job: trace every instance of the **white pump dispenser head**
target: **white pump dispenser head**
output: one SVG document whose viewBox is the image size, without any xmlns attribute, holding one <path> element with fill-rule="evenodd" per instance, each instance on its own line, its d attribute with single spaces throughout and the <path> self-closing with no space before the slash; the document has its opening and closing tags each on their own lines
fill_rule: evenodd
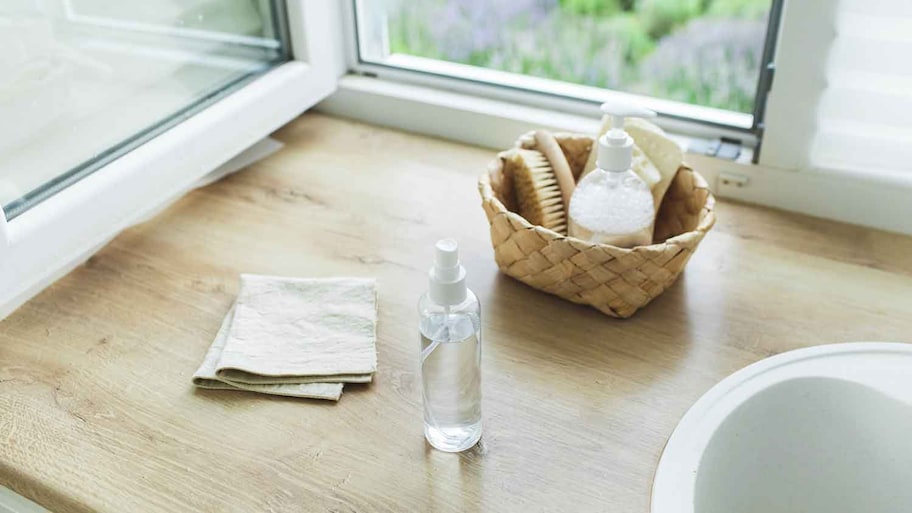
<svg viewBox="0 0 912 513">
<path fill-rule="evenodd" d="M 645 118 L 657 116 L 655 112 L 632 103 L 618 100 L 605 102 L 601 106 L 602 112 L 611 118 L 611 129 L 598 139 L 599 146 L 596 163 L 596 167 L 611 172 L 624 172 L 631 168 L 632 162 L 632 156 L 633 140 L 624 129 L 624 121 L 626 117 L 641 117 Z"/>
<path fill-rule="evenodd" d="M 429 298 L 438 305 L 449 306 L 457 305 L 465 301 L 467 294 L 467 288 L 465 282 L 466 270 L 460 263 L 458 256 L 458 244 L 456 240 L 449 238 L 438 241 L 435 246 L 436 250 L 434 264 L 429 273 Z"/>
</svg>

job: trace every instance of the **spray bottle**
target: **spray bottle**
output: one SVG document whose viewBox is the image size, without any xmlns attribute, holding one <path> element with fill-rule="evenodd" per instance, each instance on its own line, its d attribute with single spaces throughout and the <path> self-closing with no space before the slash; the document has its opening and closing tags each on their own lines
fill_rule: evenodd
<svg viewBox="0 0 912 513">
<path fill-rule="evenodd" d="M 480 305 L 475 295 L 465 284 L 466 270 L 459 262 L 457 242 L 451 238 L 437 241 L 434 264 L 429 273 L 429 289 L 419 301 L 421 344 L 419 357 L 420 377 L 424 410 L 424 430 L 426 439 L 435 448 L 449 452 L 459 452 L 474 446 L 481 436 L 481 356 Z"/>
</svg>

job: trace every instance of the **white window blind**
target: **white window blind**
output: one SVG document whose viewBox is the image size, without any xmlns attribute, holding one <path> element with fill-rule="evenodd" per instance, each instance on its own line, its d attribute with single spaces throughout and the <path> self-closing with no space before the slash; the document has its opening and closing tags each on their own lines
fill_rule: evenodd
<svg viewBox="0 0 912 513">
<path fill-rule="evenodd" d="M 841 0 L 836 19 L 836 35 L 829 53 L 826 69 L 827 86 L 821 97 L 817 119 L 817 128 L 811 151 L 811 162 L 815 167 L 891 173 L 912 173 L 912 3 L 908 0 Z"/>
<path fill-rule="evenodd" d="M 790 0 L 786 6 L 782 37 L 777 55 L 777 71 L 770 97 L 770 110 L 760 162 L 778 167 L 845 172 L 912 183 L 912 0 Z"/>
</svg>

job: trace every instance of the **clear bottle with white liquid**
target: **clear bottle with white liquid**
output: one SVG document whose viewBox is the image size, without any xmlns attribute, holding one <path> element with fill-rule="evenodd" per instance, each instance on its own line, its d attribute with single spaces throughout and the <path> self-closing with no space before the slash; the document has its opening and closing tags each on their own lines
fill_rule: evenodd
<svg viewBox="0 0 912 513">
<path fill-rule="evenodd" d="M 598 140 L 596 169 L 584 175 L 573 192 L 569 205 L 569 234 L 584 241 L 627 248 L 651 244 L 655 217 L 654 201 L 650 188 L 632 169 L 634 141 L 624 129 L 624 121 L 627 116 L 646 117 L 655 116 L 655 112 L 622 102 L 605 102 L 601 109 L 611 118 L 611 129 Z"/>
<path fill-rule="evenodd" d="M 444 239 L 436 243 L 435 262 L 429 273 L 429 290 L 419 300 L 421 344 L 419 359 L 424 415 L 425 437 L 432 446 L 442 451 L 457 452 L 473 447 L 481 437 L 481 342 L 480 305 L 475 295 L 465 285 L 465 268 L 459 263 L 457 242 L 452 239 Z"/>
</svg>

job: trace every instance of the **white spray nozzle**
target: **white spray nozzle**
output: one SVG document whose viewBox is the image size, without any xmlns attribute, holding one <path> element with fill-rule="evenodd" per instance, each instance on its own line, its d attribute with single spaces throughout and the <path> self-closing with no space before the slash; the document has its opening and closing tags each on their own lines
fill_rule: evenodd
<svg viewBox="0 0 912 513">
<path fill-rule="evenodd" d="M 439 240 L 435 246 L 435 252 L 434 271 L 437 278 L 442 281 L 453 281 L 458 277 L 459 271 L 458 242 L 451 238 Z"/>
<path fill-rule="evenodd" d="M 456 240 L 450 238 L 439 240 L 435 246 L 435 253 L 434 264 L 429 273 L 429 291 L 432 301 L 438 304 L 448 306 L 459 304 L 466 299 L 465 269 L 460 263 L 458 253 L 458 244 Z"/>
</svg>

